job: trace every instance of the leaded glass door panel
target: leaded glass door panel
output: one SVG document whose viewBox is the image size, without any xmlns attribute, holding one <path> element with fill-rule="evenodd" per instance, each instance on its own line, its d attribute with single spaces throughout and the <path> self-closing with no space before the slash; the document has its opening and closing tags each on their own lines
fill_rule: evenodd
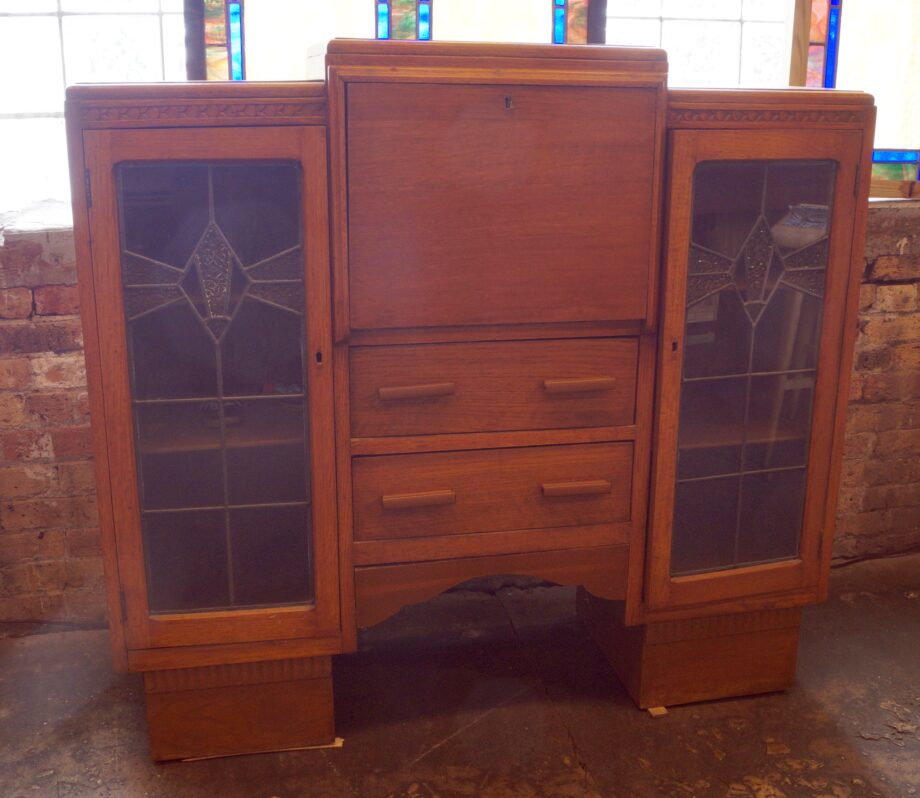
<svg viewBox="0 0 920 798">
<path fill-rule="evenodd" d="M 821 534 L 825 518 L 841 333 L 841 315 L 849 274 L 849 226 L 838 221 L 851 215 L 860 135 L 838 131 L 743 132 L 675 132 L 672 136 L 665 313 L 660 362 L 660 426 L 657 445 L 647 601 L 655 609 L 787 591 L 817 589 Z"/>
<path fill-rule="evenodd" d="M 332 470 L 332 395 L 327 353 L 330 346 L 324 131 L 319 128 L 251 129 L 87 132 L 87 160 L 95 194 L 91 210 L 97 277 L 97 301 L 106 392 L 112 403 L 108 453 L 121 488 L 113 498 L 119 565 L 125 590 L 129 647 L 270 639 L 338 633 L 334 491 L 328 480 L 312 477 Z"/>
</svg>

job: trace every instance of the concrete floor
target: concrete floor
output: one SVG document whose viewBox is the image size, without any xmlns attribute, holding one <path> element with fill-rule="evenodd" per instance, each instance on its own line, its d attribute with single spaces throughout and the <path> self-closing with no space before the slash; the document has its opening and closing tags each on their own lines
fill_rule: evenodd
<svg viewBox="0 0 920 798">
<path fill-rule="evenodd" d="M 503 589 L 494 594 L 457 591 L 405 611 L 365 635 L 360 653 L 335 659 L 338 733 L 346 739 L 343 748 L 155 765 L 147 758 L 143 701 L 139 677 L 112 674 L 104 630 L 58 632 L 0 640 L 0 797 L 5 798 L 108 796 L 263 798 L 354 796 L 361 798 L 551 798 L 661 796 L 730 796 L 737 798 L 908 796 L 920 793 L 920 555 L 863 563 L 834 572 L 829 603 L 806 610 L 796 687 L 787 693 L 674 708 L 657 720 L 635 708 L 573 614 L 573 591 L 563 588 Z"/>
</svg>

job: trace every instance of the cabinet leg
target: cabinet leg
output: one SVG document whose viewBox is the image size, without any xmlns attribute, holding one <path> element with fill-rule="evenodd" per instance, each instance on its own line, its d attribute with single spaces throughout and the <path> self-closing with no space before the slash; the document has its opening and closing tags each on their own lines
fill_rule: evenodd
<svg viewBox="0 0 920 798">
<path fill-rule="evenodd" d="M 144 672 L 151 754 L 155 760 L 185 759 L 294 749 L 330 743 L 334 740 L 333 696 L 330 656 Z"/>
<path fill-rule="evenodd" d="M 794 681 L 801 614 L 801 608 L 760 611 L 654 623 L 631 627 L 624 624 L 625 603 L 598 599 L 579 588 L 577 604 L 578 614 L 633 699 L 640 708 L 676 705 L 720 698 L 743 696 L 788 689 Z"/>
</svg>

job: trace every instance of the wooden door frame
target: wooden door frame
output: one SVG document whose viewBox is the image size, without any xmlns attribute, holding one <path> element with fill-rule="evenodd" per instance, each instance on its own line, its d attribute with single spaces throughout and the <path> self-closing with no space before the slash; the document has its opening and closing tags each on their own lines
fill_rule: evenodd
<svg viewBox="0 0 920 798">
<path fill-rule="evenodd" d="M 331 638 L 341 638 L 340 621 L 333 424 L 333 396 L 325 127 L 310 126 L 281 127 L 85 131 L 83 137 L 85 164 L 94 199 L 89 211 L 100 372 L 90 380 L 100 387 L 105 416 L 95 421 L 104 424 L 113 513 L 103 537 L 115 540 L 127 649 L 237 643 L 314 637 L 327 654 Z M 159 161 L 192 159 L 231 160 L 287 159 L 301 163 L 305 265 L 305 335 L 307 380 L 310 387 L 308 407 L 312 483 L 314 603 L 287 607 L 158 614 L 149 613 L 141 531 L 121 276 L 114 164 L 125 161 Z"/>
<path fill-rule="evenodd" d="M 858 168 L 863 144 L 862 131 L 837 129 L 792 129 L 767 131 L 754 129 L 744 130 L 673 131 L 669 137 L 669 182 L 662 321 L 656 405 L 658 412 L 653 455 L 652 488 L 643 616 L 663 615 L 695 608 L 701 612 L 745 610 L 806 602 L 818 598 L 823 567 L 829 487 L 836 477 L 830 454 L 838 448 L 835 443 L 839 393 L 838 375 L 844 338 L 843 323 L 850 277 L 852 229 L 845 220 L 854 216 Z M 676 470 L 680 385 L 682 369 L 687 265 L 690 240 L 693 169 L 698 162 L 713 160 L 766 160 L 825 159 L 837 161 L 825 298 L 806 481 L 806 504 L 799 557 L 784 561 L 679 577 L 670 576 L 671 526 Z"/>
</svg>

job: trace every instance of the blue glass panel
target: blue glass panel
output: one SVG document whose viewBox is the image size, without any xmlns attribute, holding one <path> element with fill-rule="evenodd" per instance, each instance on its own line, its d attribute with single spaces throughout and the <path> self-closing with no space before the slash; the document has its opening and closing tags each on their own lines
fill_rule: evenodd
<svg viewBox="0 0 920 798">
<path fill-rule="evenodd" d="M 390 39 L 389 11 L 389 4 L 386 2 L 377 2 L 377 31 L 376 35 L 377 39 Z"/>
<path fill-rule="evenodd" d="M 823 88 L 834 88 L 836 83 L 836 71 L 839 43 L 839 38 L 841 15 L 841 6 L 842 0 L 830 0 L 830 5 L 828 19 L 827 42 Z"/>
<path fill-rule="evenodd" d="M 229 28 L 230 70 L 230 79 L 235 80 L 243 80 L 243 56 L 242 37 L 241 4 L 237 2 L 230 2 L 228 6 Z"/>
<path fill-rule="evenodd" d="M 556 6 L 564 7 L 566 3 L 566 0 L 554 0 Z"/>
<path fill-rule="evenodd" d="M 916 150 L 901 150 L 882 149 L 873 151 L 872 163 L 920 163 L 920 151 Z"/>
<path fill-rule="evenodd" d="M 564 44 L 566 40 L 566 15 L 565 8 L 556 6 L 554 10 L 553 39 L 553 44 Z"/>
<path fill-rule="evenodd" d="M 431 7 L 429 2 L 419 2 L 418 7 L 418 40 L 430 40 L 431 36 Z"/>
</svg>

